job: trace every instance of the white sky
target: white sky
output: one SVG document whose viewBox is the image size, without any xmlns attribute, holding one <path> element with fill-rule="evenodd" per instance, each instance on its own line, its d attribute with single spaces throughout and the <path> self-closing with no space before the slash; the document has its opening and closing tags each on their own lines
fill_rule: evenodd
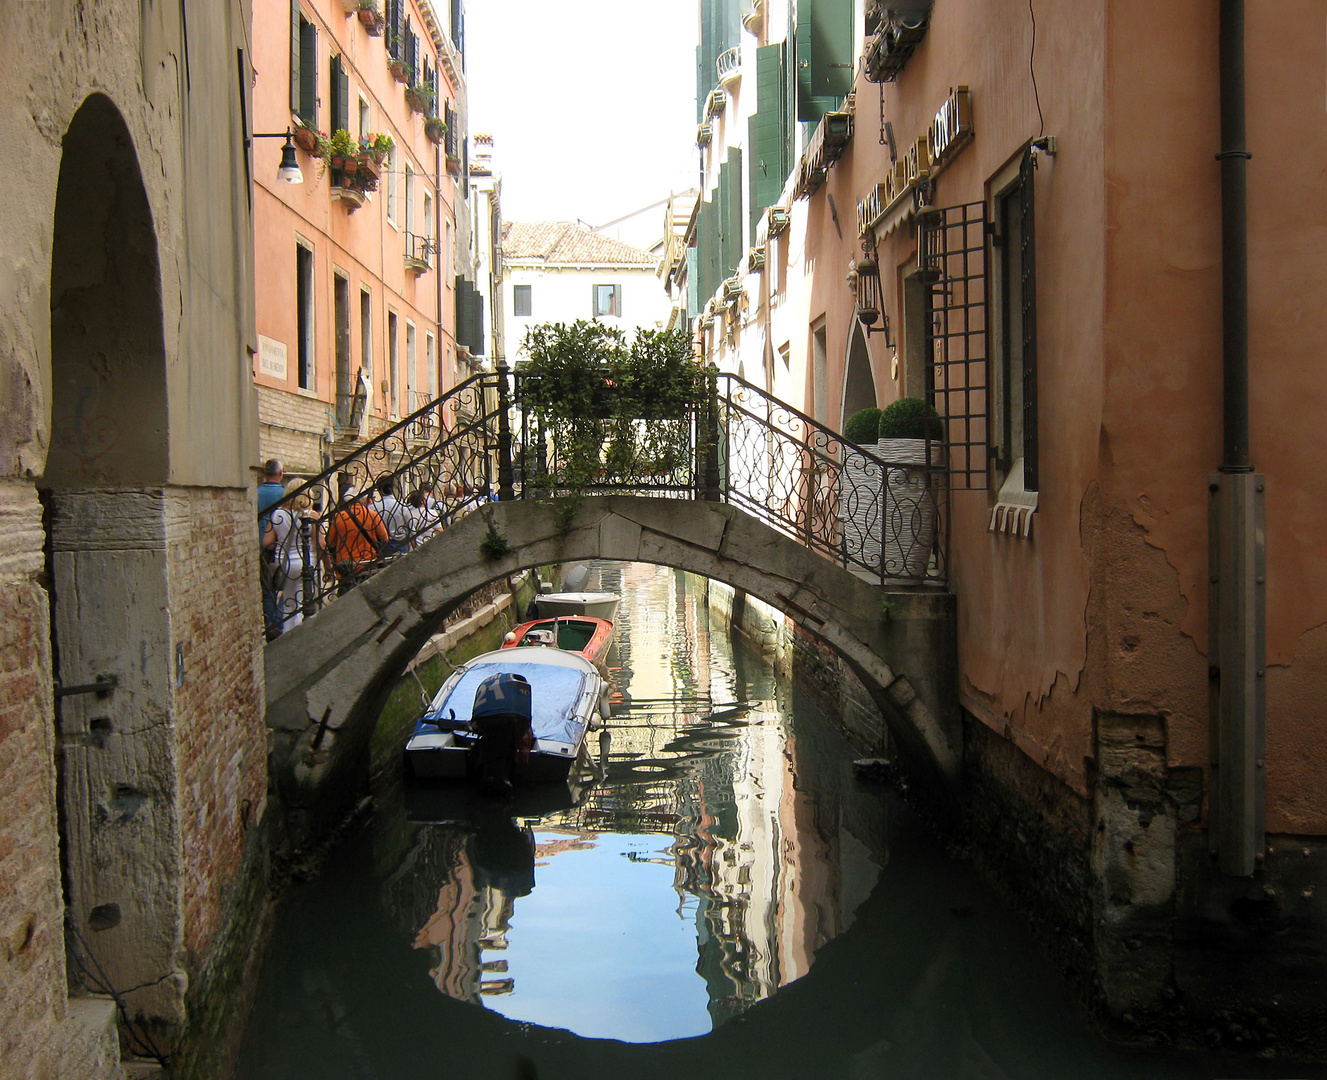
<svg viewBox="0 0 1327 1080">
<path fill-rule="evenodd" d="M 488 132 L 495 136 L 494 168 L 501 174 L 503 218 L 508 221 L 580 220 L 596 227 L 697 184 L 698 151 L 695 146 L 695 52 L 698 18 L 695 0 L 468 0 L 466 15 L 467 78 L 470 134 Z"/>
</svg>

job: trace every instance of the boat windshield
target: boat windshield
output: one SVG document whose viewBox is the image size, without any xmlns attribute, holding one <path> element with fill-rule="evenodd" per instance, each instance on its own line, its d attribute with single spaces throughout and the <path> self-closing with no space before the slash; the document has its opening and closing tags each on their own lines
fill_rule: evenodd
<svg viewBox="0 0 1327 1080">
<path fill-rule="evenodd" d="M 452 690 L 432 713 L 450 719 L 449 714 L 454 710 L 456 723 L 469 722 L 478 686 L 484 679 L 499 672 L 521 675 L 531 684 L 532 729 L 535 738 L 575 744 L 581 739 L 585 729 L 585 722 L 575 716 L 574 712 L 586 679 L 586 672 L 573 668 L 515 660 L 498 664 L 481 664 L 464 671 Z"/>
</svg>

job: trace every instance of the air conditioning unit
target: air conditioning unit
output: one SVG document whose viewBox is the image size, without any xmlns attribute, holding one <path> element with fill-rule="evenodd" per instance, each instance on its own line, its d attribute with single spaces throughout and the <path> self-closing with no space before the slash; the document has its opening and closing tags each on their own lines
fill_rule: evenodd
<svg viewBox="0 0 1327 1080">
<path fill-rule="evenodd" d="M 767 211 L 768 233 L 769 237 L 775 237 L 785 232 L 790 223 L 790 213 L 787 208 L 780 206 L 770 206 Z"/>
<path fill-rule="evenodd" d="M 726 303 L 731 304 L 739 300 L 743 294 L 743 290 L 741 281 L 739 277 L 734 276 L 725 280 L 723 284 L 723 296 Z"/>
<path fill-rule="evenodd" d="M 766 250 L 764 244 L 750 249 L 747 260 L 748 272 L 753 273 L 759 273 L 764 269 L 766 260 L 765 254 Z"/>
<path fill-rule="evenodd" d="M 712 130 L 711 125 L 707 122 L 699 125 L 697 129 L 696 144 L 702 148 L 710 144 L 712 137 Z"/>
</svg>

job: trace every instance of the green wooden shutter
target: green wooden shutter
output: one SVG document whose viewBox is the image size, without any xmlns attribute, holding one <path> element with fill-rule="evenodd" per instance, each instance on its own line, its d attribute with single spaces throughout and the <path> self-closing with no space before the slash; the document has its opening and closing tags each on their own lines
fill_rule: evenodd
<svg viewBox="0 0 1327 1080">
<path fill-rule="evenodd" d="M 853 0 L 797 0 L 797 79 L 798 89 L 797 116 L 800 121 L 817 122 L 827 113 L 836 109 L 852 87 L 854 72 L 853 39 Z"/>
<path fill-rule="evenodd" d="M 299 114 L 301 102 L 300 83 L 301 61 L 301 14 L 299 0 L 291 1 L 290 67 L 290 108 L 293 113 Z"/>
<path fill-rule="evenodd" d="M 340 129 L 349 130 L 349 81 L 340 55 L 331 57 L 330 68 L 330 88 L 331 118 L 330 125 L 333 132 Z"/>
<path fill-rule="evenodd" d="M 743 227 L 743 188 L 742 149 L 730 146 L 726 164 L 729 180 L 727 214 L 725 225 L 725 234 L 727 238 L 727 248 L 724 261 L 723 278 L 732 275 L 745 255 Z"/>
<path fill-rule="evenodd" d="M 784 42 L 757 48 L 756 89 L 757 111 L 749 120 L 749 143 L 753 157 L 750 166 L 750 232 L 755 237 L 760 216 L 768 206 L 777 203 L 790 169 L 788 149 L 788 120 L 786 110 Z"/>
<path fill-rule="evenodd" d="M 311 125 L 316 126 L 317 114 L 317 32 L 313 23 L 300 19 L 300 89 L 299 116 Z"/>
</svg>

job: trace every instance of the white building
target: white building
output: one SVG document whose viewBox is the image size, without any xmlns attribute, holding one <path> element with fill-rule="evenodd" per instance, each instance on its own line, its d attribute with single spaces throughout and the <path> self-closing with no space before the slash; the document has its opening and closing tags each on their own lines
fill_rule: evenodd
<svg viewBox="0 0 1327 1080">
<path fill-rule="evenodd" d="M 599 318 L 631 334 L 636 328 L 661 329 L 667 325 L 671 303 L 657 275 L 655 255 L 570 222 L 514 223 L 503 224 L 502 260 L 505 273 L 502 285 L 508 355 L 517 360 L 525 358 L 522 349 L 527 327 L 539 324 Z"/>
</svg>

